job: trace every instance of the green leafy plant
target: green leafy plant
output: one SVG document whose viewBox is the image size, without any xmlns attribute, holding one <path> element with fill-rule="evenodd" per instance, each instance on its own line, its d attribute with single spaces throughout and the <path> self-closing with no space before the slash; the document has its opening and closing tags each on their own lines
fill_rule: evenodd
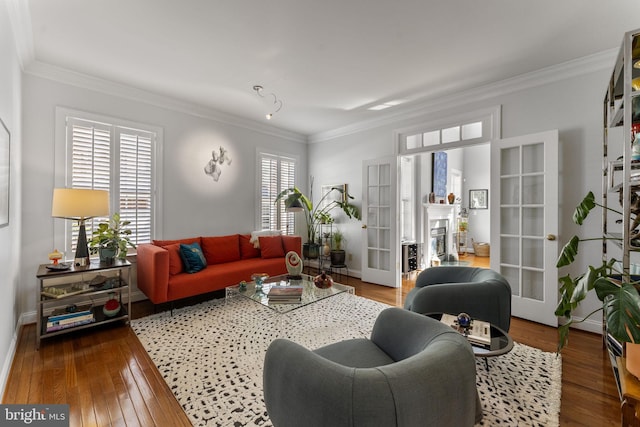
<svg viewBox="0 0 640 427">
<path fill-rule="evenodd" d="M 92 238 L 89 242 L 90 250 L 92 254 L 98 253 L 100 249 L 106 249 L 114 251 L 119 259 L 125 259 L 128 251 L 128 247 L 136 248 L 136 245 L 131 241 L 129 236 L 133 233 L 130 229 L 126 228 L 131 222 L 127 220 L 122 221 L 119 213 L 114 213 L 112 217 L 106 222 L 100 222 L 92 234 Z"/>
<path fill-rule="evenodd" d="M 333 249 L 338 251 L 342 250 L 342 245 L 344 241 L 344 237 L 343 233 L 339 230 L 335 230 L 333 234 L 333 241 L 334 245 Z"/>
<path fill-rule="evenodd" d="M 305 216 L 308 243 L 316 243 L 319 231 L 319 227 L 322 218 L 331 217 L 330 212 L 337 208 L 342 210 L 349 219 L 354 218 L 360 220 L 361 216 L 358 207 L 349 202 L 355 198 L 340 187 L 333 187 L 319 200 L 317 205 L 314 206 L 313 201 L 302 193 L 297 187 L 291 187 L 281 191 L 275 199 L 276 204 L 282 199 L 286 208 L 290 208 L 293 206 L 301 206 Z M 322 203 L 335 191 L 339 192 L 343 196 L 338 200 L 332 200 L 327 203 Z"/>
<path fill-rule="evenodd" d="M 594 314 L 602 310 L 604 314 L 608 332 L 616 339 L 622 342 L 631 342 L 640 343 L 640 296 L 636 288 L 637 282 L 631 281 L 625 281 L 625 276 L 616 268 L 617 260 L 611 259 L 597 267 L 589 266 L 587 271 L 575 277 L 567 275 L 560 278 L 560 300 L 555 312 L 556 316 L 565 318 L 566 323 L 559 327 L 559 335 L 558 352 L 568 343 L 569 328 L 573 324 L 584 321 Z M 563 248 L 555 266 L 559 268 L 572 264 L 577 255 L 580 243 L 588 241 L 617 240 L 622 239 L 602 237 L 582 239 L 574 235 Z M 594 207 L 600 207 L 621 215 L 621 212 L 596 203 L 593 193 L 589 192 L 576 208 L 573 215 L 573 221 L 580 226 Z M 574 311 L 587 296 L 594 289 L 598 299 L 602 302 L 602 306 L 587 315 L 580 321 L 575 321 L 572 316 Z"/>
</svg>

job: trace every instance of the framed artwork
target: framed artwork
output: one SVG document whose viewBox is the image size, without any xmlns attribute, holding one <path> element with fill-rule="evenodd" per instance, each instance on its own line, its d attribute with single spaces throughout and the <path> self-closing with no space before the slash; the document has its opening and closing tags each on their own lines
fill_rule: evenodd
<svg viewBox="0 0 640 427">
<path fill-rule="evenodd" d="M 469 209 L 488 209 L 488 189 L 475 189 L 473 190 L 469 190 Z"/>
<path fill-rule="evenodd" d="M 333 201 L 342 202 L 346 201 L 347 197 L 347 184 L 336 184 L 332 185 L 321 185 L 321 199 L 328 194 L 328 196 L 322 200 L 320 208 L 323 208 L 327 206 Z M 330 191 L 334 188 L 342 189 L 342 193 L 339 191 Z"/>
<path fill-rule="evenodd" d="M 433 173 L 432 182 L 432 190 L 436 197 L 445 197 L 447 194 L 447 152 L 435 152 L 432 156 L 432 169 Z"/>
<path fill-rule="evenodd" d="M 0 227 L 7 226 L 9 223 L 9 198 L 10 162 L 10 134 L 4 122 L 0 118 L 0 197 Z"/>
</svg>

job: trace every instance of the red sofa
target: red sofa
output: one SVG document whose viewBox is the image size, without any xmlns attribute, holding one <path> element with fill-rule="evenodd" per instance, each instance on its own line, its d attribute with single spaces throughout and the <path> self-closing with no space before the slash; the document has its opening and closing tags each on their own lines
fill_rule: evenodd
<svg viewBox="0 0 640 427">
<path fill-rule="evenodd" d="M 137 287 L 155 304 L 163 303 L 222 289 L 228 286 L 236 284 L 243 280 L 250 281 L 253 273 L 265 273 L 271 276 L 287 273 L 285 262 L 285 254 L 290 251 L 294 251 L 301 255 L 301 238 L 297 236 L 259 236 L 260 248 L 256 249 L 250 239 L 250 234 L 235 234 L 225 236 L 199 237 L 175 240 L 154 240 L 152 244 L 142 244 L 137 246 Z M 181 243 L 190 244 L 195 242 L 199 243 L 208 265 L 204 270 L 191 274 L 185 272 L 179 251 Z"/>
</svg>

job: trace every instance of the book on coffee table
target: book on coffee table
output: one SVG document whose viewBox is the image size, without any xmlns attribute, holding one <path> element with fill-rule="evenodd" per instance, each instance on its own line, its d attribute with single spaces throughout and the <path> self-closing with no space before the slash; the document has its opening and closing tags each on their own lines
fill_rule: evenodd
<svg viewBox="0 0 640 427">
<path fill-rule="evenodd" d="M 291 298 L 296 297 L 301 298 L 303 291 L 303 286 L 272 286 L 267 294 L 269 298 Z"/>
<path fill-rule="evenodd" d="M 471 324 L 469 328 L 463 328 L 459 326 L 457 316 L 444 313 L 441 318 L 441 322 L 450 326 L 465 336 L 471 344 L 486 347 L 491 346 L 491 329 L 490 324 L 491 323 L 475 319 L 471 320 Z"/>
</svg>

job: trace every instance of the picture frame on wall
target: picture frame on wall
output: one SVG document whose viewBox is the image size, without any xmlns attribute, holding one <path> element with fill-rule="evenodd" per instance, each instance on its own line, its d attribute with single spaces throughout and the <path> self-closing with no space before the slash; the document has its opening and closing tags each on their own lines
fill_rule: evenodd
<svg viewBox="0 0 640 427">
<path fill-rule="evenodd" d="M 488 189 L 474 189 L 469 191 L 469 209 L 488 209 Z"/>
<path fill-rule="evenodd" d="M 335 184 L 331 185 L 321 185 L 321 196 L 322 202 L 320 208 L 323 208 L 329 205 L 332 201 L 343 202 L 347 202 L 347 184 Z M 339 191 L 330 191 L 334 188 L 342 189 L 342 193 Z M 323 196 L 327 195 L 327 197 Z"/>
<path fill-rule="evenodd" d="M 432 190 L 436 197 L 445 197 L 447 194 L 447 152 L 435 152 L 432 156 L 432 170 L 433 174 L 432 181 Z"/>
<path fill-rule="evenodd" d="M 0 117 L 0 228 L 9 225 L 9 209 L 10 187 L 10 134 L 8 129 Z"/>
</svg>

